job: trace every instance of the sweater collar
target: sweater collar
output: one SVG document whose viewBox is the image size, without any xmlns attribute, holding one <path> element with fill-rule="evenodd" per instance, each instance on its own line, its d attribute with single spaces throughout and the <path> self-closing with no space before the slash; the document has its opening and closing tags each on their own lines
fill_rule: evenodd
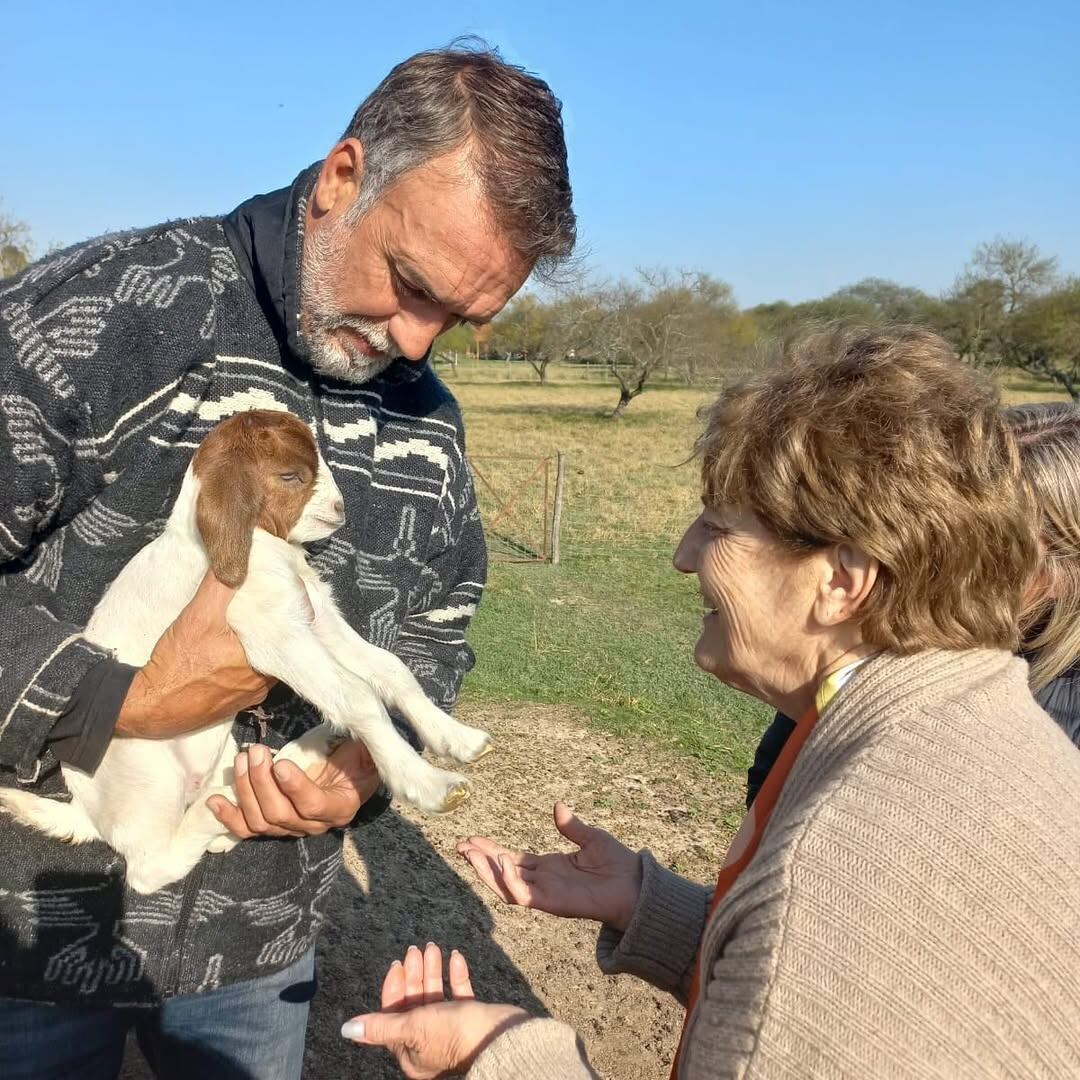
<svg viewBox="0 0 1080 1080">
<path fill-rule="evenodd" d="M 300 289 L 301 259 L 307 204 L 322 165 L 316 162 L 301 172 L 289 187 L 249 198 L 223 219 L 224 230 L 242 275 L 252 289 L 279 343 L 294 357 L 306 363 L 310 363 L 310 350 L 300 325 Z M 378 377 L 392 383 L 413 382 L 422 376 L 428 364 L 397 360 Z"/>
</svg>

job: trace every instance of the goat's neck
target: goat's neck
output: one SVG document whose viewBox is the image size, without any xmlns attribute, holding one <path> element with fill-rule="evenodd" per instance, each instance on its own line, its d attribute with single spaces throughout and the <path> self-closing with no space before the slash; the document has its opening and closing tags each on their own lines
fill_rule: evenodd
<svg viewBox="0 0 1080 1080">
<path fill-rule="evenodd" d="M 197 524 L 196 511 L 200 482 L 190 464 L 185 473 L 180 491 L 166 524 L 166 532 L 170 533 L 175 539 L 193 543 L 200 548 L 204 546 Z"/>
</svg>

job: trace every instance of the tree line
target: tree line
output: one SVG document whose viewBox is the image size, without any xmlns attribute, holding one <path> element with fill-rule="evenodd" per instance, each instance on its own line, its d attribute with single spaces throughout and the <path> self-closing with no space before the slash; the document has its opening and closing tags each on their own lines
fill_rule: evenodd
<svg viewBox="0 0 1080 1080">
<path fill-rule="evenodd" d="M 717 382 L 755 363 L 764 346 L 792 335 L 809 322 L 911 323 L 929 327 L 945 336 L 964 360 L 980 366 L 1008 366 L 1054 382 L 1080 402 L 1080 279 L 1059 273 L 1057 260 L 1024 241 L 999 238 L 979 245 L 950 288 L 938 296 L 882 278 L 870 277 L 822 298 L 799 303 L 778 301 L 740 309 L 728 284 L 702 272 L 639 269 L 633 279 L 603 284 L 582 279 L 546 294 L 520 293 L 488 328 L 459 327 L 439 340 L 443 355 L 456 351 L 527 363 L 542 384 L 552 363 L 588 362 L 605 368 L 620 393 L 612 415 L 621 416 L 632 400 L 652 384 L 674 380 L 693 385 Z"/>
<path fill-rule="evenodd" d="M 544 384 L 553 363 L 589 363 L 602 367 L 619 393 L 611 415 L 618 418 L 647 387 L 663 381 L 698 385 L 715 383 L 753 364 L 765 345 L 791 335 L 808 322 L 914 323 L 932 328 L 947 338 L 963 359 L 978 366 L 1009 366 L 1055 383 L 1080 402 L 1080 278 L 1060 273 L 1057 260 L 1024 241 L 1000 238 L 979 245 L 950 288 L 939 296 L 873 276 L 819 299 L 798 303 L 778 301 L 740 309 L 730 285 L 704 272 L 641 268 L 632 278 L 603 283 L 583 276 L 545 293 L 523 292 L 487 327 L 456 327 L 436 342 L 436 358 L 451 359 L 461 352 L 526 363 Z M 28 225 L 0 211 L 0 278 L 19 272 L 34 256 Z"/>
</svg>

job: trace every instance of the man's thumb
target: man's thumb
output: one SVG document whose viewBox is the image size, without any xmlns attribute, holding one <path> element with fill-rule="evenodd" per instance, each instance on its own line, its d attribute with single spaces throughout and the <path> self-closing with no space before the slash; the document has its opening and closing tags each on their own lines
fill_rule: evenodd
<svg viewBox="0 0 1080 1080">
<path fill-rule="evenodd" d="M 355 1042 L 369 1045 L 386 1046 L 402 1041 L 407 1014 L 401 1013 L 376 1013 L 358 1016 L 344 1023 L 341 1029 L 341 1036 Z"/>
</svg>

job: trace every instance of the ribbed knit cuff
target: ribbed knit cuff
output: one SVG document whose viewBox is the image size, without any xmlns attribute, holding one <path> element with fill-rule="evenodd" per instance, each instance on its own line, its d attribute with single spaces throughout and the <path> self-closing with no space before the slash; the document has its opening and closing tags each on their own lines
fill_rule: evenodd
<svg viewBox="0 0 1080 1080">
<path fill-rule="evenodd" d="M 648 851 L 642 851 L 642 890 L 631 921 L 624 934 L 605 924 L 601 929 L 597 944 L 597 961 L 604 974 L 630 973 L 685 1001 L 689 991 L 695 957 L 705 928 L 712 889 L 687 880 L 660 866 Z"/>
<path fill-rule="evenodd" d="M 480 1054 L 467 1075 L 469 1080 L 591 1080 L 596 1080 L 596 1075 L 588 1065 L 583 1046 L 571 1027 L 554 1019 L 534 1019 L 515 1025 L 497 1038 Z"/>
</svg>

